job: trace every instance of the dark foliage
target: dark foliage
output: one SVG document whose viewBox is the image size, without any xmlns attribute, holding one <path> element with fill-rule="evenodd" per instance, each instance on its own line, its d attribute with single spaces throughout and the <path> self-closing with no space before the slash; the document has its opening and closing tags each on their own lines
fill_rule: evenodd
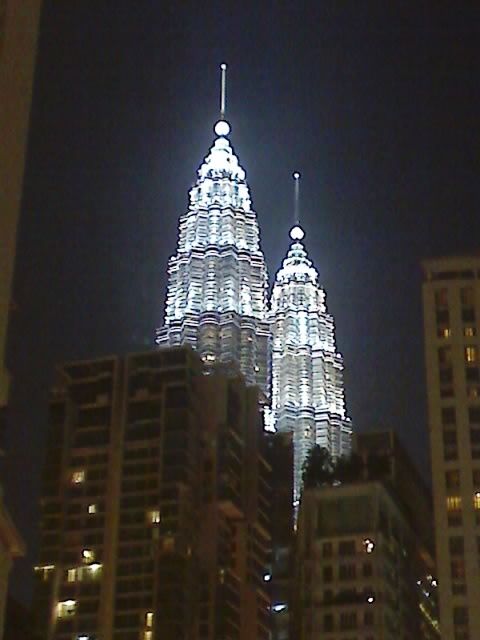
<svg viewBox="0 0 480 640">
<path fill-rule="evenodd" d="M 343 456 L 333 460 L 327 449 L 316 445 L 311 450 L 304 464 L 303 471 L 303 482 L 305 488 L 315 488 L 323 485 L 342 484 L 356 482 L 363 480 L 377 480 L 386 479 L 390 474 L 390 460 L 388 455 L 370 454 L 365 462 L 358 454 L 353 453 L 349 456 Z"/>
</svg>

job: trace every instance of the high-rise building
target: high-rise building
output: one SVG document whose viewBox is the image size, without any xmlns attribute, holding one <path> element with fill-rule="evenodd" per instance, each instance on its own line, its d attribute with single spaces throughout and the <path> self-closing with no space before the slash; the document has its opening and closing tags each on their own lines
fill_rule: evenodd
<svg viewBox="0 0 480 640">
<path fill-rule="evenodd" d="M 365 459 L 356 458 L 351 468 L 329 481 L 305 487 L 300 508 L 296 540 L 293 615 L 293 637 L 297 640 L 333 640 L 338 638 L 352 640 L 440 640 L 436 600 L 437 583 L 431 549 L 424 541 L 429 532 L 419 530 L 420 522 L 415 516 L 416 509 L 423 509 L 427 515 L 431 513 L 425 491 L 408 492 L 403 472 L 412 468 L 411 462 L 404 465 L 405 458 L 393 436 L 386 433 L 362 442 L 359 451 Z"/>
<path fill-rule="evenodd" d="M 0 423 L 5 422 L 5 407 L 8 401 L 9 387 L 9 374 L 6 362 L 6 349 L 7 331 L 12 300 L 12 287 L 18 223 L 21 207 L 32 94 L 37 44 L 38 26 L 41 8 L 41 0 L 0 0 L 0 137 L 1 141 L 0 148 Z M 24 545 L 3 503 L 3 495 L 0 495 L 0 638 L 3 638 L 5 601 L 9 572 L 13 557 L 24 554 Z"/>
<path fill-rule="evenodd" d="M 272 470 L 270 478 L 271 492 L 271 499 L 269 510 L 272 532 L 270 566 L 266 579 L 272 604 L 271 635 L 271 640 L 288 640 L 290 631 L 290 608 L 292 585 L 292 548 L 294 539 L 293 496 L 293 434 L 288 432 L 268 434 L 269 462 Z"/>
<path fill-rule="evenodd" d="M 436 552 L 438 567 L 442 639 L 447 640 L 476 640 L 480 635 L 480 493 L 480 256 L 431 259 L 424 262 L 423 298 L 428 409 L 435 521 Z"/>
<path fill-rule="evenodd" d="M 181 347 L 64 365 L 52 394 L 49 435 L 42 501 L 40 560 L 36 570 L 36 609 L 39 627 L 47 640 L 97 639 L 128 640 L 227 640 L 268 639 L 270 604 L 265 586 L 269 547 L 268 488 L 269 465 L 264 454 L 265 441 L 256 388 L 246 386 L 241 376 L 226 376 L 212 369 L 211 375 L 203 376 L 203 362 L 189 347 Z"/>
<path fill-rule="evenodd" d="M 30 113 L 37 45 L 37 37 L 41 6 L 41 0 L 0 0 L 0 137 L 2 141 L 0 148 L 0 343 L 0 407 L 4 406 L 8 399 L 8 376 L 5 360 L 5 347 L 9 314 L 11 306 L 11 289 L 15 256 L 17 228 L 21 205 Z"/>
<path fill-rule="evenodd" d="M 304 230 L 296 224 L 290 232 L 291 243 L 286 257 L 276 275 L 272 293 L 270 314 L 272 338 L 272 397 L 271 418 L 275 429 L 280 432 L 292 432 L 294 447 L 294 502 L 298 504 L 301 490 L 303 465 L 311 448 L 316 444 L 325 448 L 334 456 L 349 454 L 351 446 L 351 422 L 346 413 L 343 374 L 343 359 L 336 347 L 334 320 L 327 310 L 325 290 L 320 286 L 318 273 L 308 256 L 303 242 Z"/>
<path fill-rule="evenodd" d="M 189 193 L 189 206 L 187 212 L 180 217 L 177 250 L 168 263 L 168 286 L 163 327 L 157 331 L 157 344 L 161 346 L 189 344 L 196 349 L 206 364 L 225 363 L 237 365 L 249 384 L 257 384 L 264 394 L 268 394 L 269 382 L 268 352 L 269 348 L 269 327 L 267 321 L 267 272 L 261 247 L 258 222 L 252 203 L 245 173 L 229 141 L 230 127 L 221 109 L 221 118 L 214 127 L 215 139 L 212 147 L 198 170 L 197 181 Z"/>
</svg>

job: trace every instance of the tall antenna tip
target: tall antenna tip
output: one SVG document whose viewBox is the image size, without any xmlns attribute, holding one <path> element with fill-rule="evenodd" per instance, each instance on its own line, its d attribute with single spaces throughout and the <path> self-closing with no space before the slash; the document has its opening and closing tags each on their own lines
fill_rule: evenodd
<svg viewBox="0 0 480 640">
<path fill-rule="evenodd" d="M 222 63 L 220 66 L 221 70 L 223 71 L 227 69 L 227 65 L 226 63 Z"/>
<path fill-rule="evenodd" d="M 292 174 L 294 179 L 295 181 L 296 179 L 296 181 L 300 179 L 301 175 L 298 171 L 296 171 Z"/>
</svg>

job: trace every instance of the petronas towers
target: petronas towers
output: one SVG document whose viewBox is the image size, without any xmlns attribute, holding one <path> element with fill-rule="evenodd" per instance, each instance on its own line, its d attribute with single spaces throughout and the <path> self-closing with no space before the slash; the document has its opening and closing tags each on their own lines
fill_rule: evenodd
<svg viewBox="0 0 480 640">
<path fill-rule="evenodd" d="M 302 468 L 309 451 L 316 443 L 325 447 L 336 457 L 350 451 L 351 425 L 345 406 L 342 357 L 336 350 L 334 322 L 326 307 L 326 295 L 303 243 L 305 233 L 298 224 L 290 231 L 291 244 L 282 265 L 276 275 L 269 305 L 267 270 L 260 243 L 260 232 L 256 214 L 253 208 L 245 173 L 229 141 L 230 126 L 224 117 L 225 66 L 222 66 L 222 84 L 221 117 L 214 127 L 215 141 L 197 172 L 197 179 L 189 194 L 188 212 L 180 216 L 177 249 L 168 264 L 168 284 L 163 326 L 157 330 L 156 342 L 160 346 L 189 344 L 200 353 L 207 369 L 218 365 L 241 372 L 249 384 L 255 384 L 261 389 L 267 430 L 292 432 L 294 445 L 294 502 L 300 498 Z"/>
</svg>

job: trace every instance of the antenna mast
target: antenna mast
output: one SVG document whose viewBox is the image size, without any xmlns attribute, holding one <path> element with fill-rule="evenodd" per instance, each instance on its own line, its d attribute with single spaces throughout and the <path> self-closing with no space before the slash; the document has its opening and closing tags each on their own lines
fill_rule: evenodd
<svg viewBox="0 0 480 640">
<path fill-rule="evenodd" d="M 223 121 L 225 119 L 226 105 L 226 75 L 227 65 L 223 62 L 220 66 L 221 72 L 221 84 L 220 107 L 220 117 Z"/>
<path fill-rule="evenodd" d="M 302 175 L 297 171 L 293 173 L 294 185 L 294 225 L 300 225 L 299 201 L 299 182 Z"/>
</svg>

